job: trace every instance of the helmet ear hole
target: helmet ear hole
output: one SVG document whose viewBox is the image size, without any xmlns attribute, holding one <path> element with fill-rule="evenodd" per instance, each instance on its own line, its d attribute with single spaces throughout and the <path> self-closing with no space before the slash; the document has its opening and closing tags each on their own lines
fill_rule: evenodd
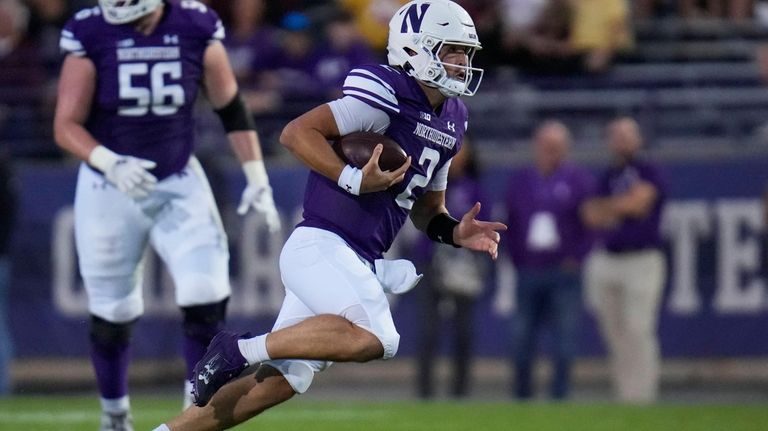
<svg viewBox="0 0 768 431">
<path fill-rule="evenodd" d="M 403 49 L 406 53 L 408 56 L 412 57 L 417 55 L 417 52 L 407 47 L 404 47 Z"/>
</svg>

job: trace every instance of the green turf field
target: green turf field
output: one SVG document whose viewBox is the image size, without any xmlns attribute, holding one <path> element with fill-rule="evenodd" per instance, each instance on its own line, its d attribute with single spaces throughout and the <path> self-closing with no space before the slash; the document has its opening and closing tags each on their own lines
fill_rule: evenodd
<svg viewBox="0 0 768 431">
<path fill-rule="evenodd" d="M 601 404 L 534 404 L 459 402 L 323 402 L 295 399 L 239 426 L 236 430 L 323 431 L 412 431 L 418 430 L 475 431 L 503 430 L 508 431 L 577 431 L 581 430 L 610 431 L 689 431 L 739 431 L 768 429 L 768 408 L 763 405 L 664 405 L 648 407 L 635 407 Z M 0 399 L 0 431 L 96 431 L 98 419 L 98 405 L 94 397 L 17 397 L 9 399 Z M 177 412 L 178 400 L 166 398 L 137 397 L 132 398 L 136 430 L 149 430 Z"/>
</svg>

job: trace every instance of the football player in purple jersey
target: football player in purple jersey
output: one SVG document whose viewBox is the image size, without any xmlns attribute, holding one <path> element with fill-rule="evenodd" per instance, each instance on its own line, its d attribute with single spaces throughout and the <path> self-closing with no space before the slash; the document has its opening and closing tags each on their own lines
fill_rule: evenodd
<svg viewBox="0 0 768 431">
<path fill-rule="evenodd" d="M 192 151 L 194 147 L 193 108 L 200 84 L 220 119 L 248 180 L 237 212 L 244 214 L 252 207 L 264 215 L 271 231 L 281 228 L 253 122 L 238 93 L 238 87 L 223 45 L 224 29 L 217 15 L 204 4 L 189 0 L 99 0 L 99 6 L 79 11 L 63 28 L 60 44 L 66 55 L 61 72 L 54 126 L 56 143 L 83 161 L 80 167 L 75 200 L 75 233 L 81 273 L 89 299 L 91 355 L 101 397 L 103 430 L 132 430 L 127 383 L 131 326 L 143 313 L 141 263 L 146 244 L 150 244 L 167 265 L 176 287 L 175 298 L 183 313 L 184 344 L 183 351 L 190 379 L 194 366 L 215 334 L 221 329 L 230 292 L 228 268 L 228 244 L 207 179 Z"/>
<path fill-rule="evenodd" d="M 394 357 L 400 342 L 385 293 L 402 293 L 413 287 L 420 278 L 411 262 L 381 258 L 409 215 L 416 226 L 437 242 L 487 253 L 495 260 L 503 223 L 476 220 L 481 204 L 476 202 L 459 221 L 451 217 L 445 207 L 445 191 L 450 160 L 458 151 L 467 126 L 467 108 L 456 96 L 475 94 L 483 70 L 471 67 L 471 58 L 480 45 L 472 19 L 463 8 L 448 0 L 414 0 L 401 7 L 390 21 L 388 65 L 370 65 L 351 70 L 343 86 L 343 97 L 309 111 L 286 125 L 280 142 L 311 169 L 305 193 L 303 218 L 283 247 L 279 264 L 287 295 L 271 333 L 253 337 L 223 331 L 214 338 L 205 356 L 198 364 L 194 378 L 196 405 L 155 430 L 219 430 L 229 428 L 308 389 L 316 372 L 326 369 L 333 362 L 361 362 Z M 380 171 L 377 163 L 383 147 L 379 144 L 367 164 L 360 169 L 344 163 L 334 152 L 327 141 L 357 131 L 372 131 L 395 139 L 408 155 L 406 162 L 394 171 Z M 234 379 L 249 366 L 260 364 L 253 375 Z"/>
</svg>

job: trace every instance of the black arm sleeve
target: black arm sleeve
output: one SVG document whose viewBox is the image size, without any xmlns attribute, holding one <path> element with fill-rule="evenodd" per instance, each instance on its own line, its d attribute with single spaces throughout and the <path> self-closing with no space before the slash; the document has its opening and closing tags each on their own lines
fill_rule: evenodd
<svg viewBox="0 0 768 431">
<path fill-rule="evenodd" d="M 214 111 L 219 117 L 227 133 L 238 131 L 256 130 L 253 118 L 244 103 L 240 93 L 237 93 L 229 103 L 223 107 Z"/>
</svg>

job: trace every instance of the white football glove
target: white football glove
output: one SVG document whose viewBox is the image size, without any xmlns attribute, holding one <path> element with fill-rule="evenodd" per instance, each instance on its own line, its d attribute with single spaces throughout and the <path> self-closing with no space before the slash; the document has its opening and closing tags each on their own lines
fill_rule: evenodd
<svg viewBox="0 0 768 431">
<path fill-rule="evenodd" d="M 154 188 L 157 182 L 157 178 L 148 171 L 156 166 L 155 162 L 149 160 L 118 154 L 99 144 L 91 153 L 89 157 L 89 163 L 103 172 L 106 179 L 120 190 L 131 198 L 138 199 L 146 197 Z"/>
<path fill-rule="evenodd" d="M 265 216 L 266 221 L 269 231 L 274 232 L 279 231 L 281 227 L 281 220 L 274 203 L 272 191 L 264 165 L 263 160 L 252 160 L 243 164 L 243 169 L 247 179 L 247 185 L 242 194 L 240 202 L 237 211 L 239 215 L 245 215 L 251 207 Z"/>
</svg>

